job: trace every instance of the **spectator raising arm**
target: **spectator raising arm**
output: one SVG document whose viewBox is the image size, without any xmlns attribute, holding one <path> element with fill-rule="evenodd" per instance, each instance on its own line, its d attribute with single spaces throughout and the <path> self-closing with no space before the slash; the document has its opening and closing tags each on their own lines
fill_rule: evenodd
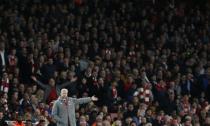
<svg viewBox="0 0 210 126">
<path fill-rule="evenodd" d="M 41 81 L 37 80 L 38 79 L 34 76 L 31 76 L 32 80 L 36 82 L 41 88 L 45 89 L 49 86 L 47 85 L 42 83 Z"/>
</svg>

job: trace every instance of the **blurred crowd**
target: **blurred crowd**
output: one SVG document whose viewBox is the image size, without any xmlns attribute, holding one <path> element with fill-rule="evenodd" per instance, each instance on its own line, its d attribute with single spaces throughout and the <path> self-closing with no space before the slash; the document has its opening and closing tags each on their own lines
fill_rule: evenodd
<svg viewBox="0 0 210 126">
<path fill-rule="evenodd" d="M 94 95 L 99 98 L 99 101 L 77 106 L 76 111 L 77 126 L 197 126 L 210 126 L 210 22 L 210 4 L 207 2 L 201 2 L 190 0 L 183 1 L 179 0 L 160 1 L 140 0 L 13 0 L 15 1 L 0 0 L 0 78 L 0 126 L 14 125 L 15 126 L 29 126 L 33 125 L 42 126 L 55 126 L 55 121 L 51 116 L 51 112 L 53 101 L 57 99 L 61 88 L 67 88 L 69 91 L 69 96 L 78 98 L 91 96 Z"/>
</svg>

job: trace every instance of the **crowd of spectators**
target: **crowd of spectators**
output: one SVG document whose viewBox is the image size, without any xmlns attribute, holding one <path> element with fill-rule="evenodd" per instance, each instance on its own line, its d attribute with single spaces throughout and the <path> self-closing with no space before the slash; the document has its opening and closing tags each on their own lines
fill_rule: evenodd
<svg viewBox="0 0 210 126">
<path fill-rule="evenodd" d="M 51 115 L 51 109 L 54 100 L 58 98 L 60 89 L 64 87 L 68 89 L 71 97 L 85 97 L 95 95 L 100 100 L 76 107 L 76 117 L 78 126 L 190 126 L 210 126 L 210 120 L 210 19 L 210 7 L 208 2 L 200 4 L 191 1 L 162 0 L 158 1 L 140 0 L 21 0 L 1 0 L 0 5 L 0 74 L 1 78 L 0 87 L 0 126 L 7 126 L 6 121 L 11 120 L 15 121 L 13 125 L 21 125 L 22 121 L 27 126 L 33 125 L 42 126 L 54 126 L 55 122 Z"/>
</svg>

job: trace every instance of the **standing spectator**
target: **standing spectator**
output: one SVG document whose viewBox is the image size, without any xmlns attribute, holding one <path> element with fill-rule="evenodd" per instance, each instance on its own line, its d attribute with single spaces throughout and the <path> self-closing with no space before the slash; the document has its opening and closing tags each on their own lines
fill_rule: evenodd
<svg viewBox="0 0 210 126">
<path fill-rule="evenodd" d="M 187 75 L 182 78 L 186 78 L 182 80 L 181 89 L 182 96 L 183 95 L 192 95 L 196 94 L 195 91 L 195 86 L 194 81 L 191 74 L 189 72 Z"/>
<path fill-rule="evenodd" d="M 123 89 L 125 97 L 127 100 L 131 100 L 132 96 L 135 91 L 136 84 L 135 83 L 133 79 L 132 75 L 128 75 L 127 81 L 124 85 Z"/>
<path fill-rule="evenodd" d="M 8 71 L 13 73 L 15 69 L 16 68 L 18 63 L 18 59 L 16 55 L 16 49 L 12 49 L 8 57 Z"/>
<path fill-rule="evenodd" d="M 119 95 L 117 89 L 117 83 L 118 82 L 114 81 L 110 83 L 112 84 L 105 90 L 107 90 L 104 98 L 103 99 L 107 98 L 104 102 L 106 105 L 111 106 L 116 105 L 118 98 L 119 100 Z"/>
<path fill-rule="evenodd" d="M 80 83 L 78 83 L 77 88 L 79 92 L 79 95 L 78 96 L 80 97 L 84 95 L 84 94 L 88 94 L 89 93 L 89 89 L 87 83 L 87 79 L 85 78 L 81 78 Z"/>
<path fill-rule="evenodd" d="M 27 53 L 27 49 L 25 48 L 23 48 L 19 57 L 19 62 L 18 62 L 20 70 L 20 74 L 21 82 L 25 84 L 31 84 L 31 82 L 32 82 L 30 77 L 34 71 L 34 63 L 33 54 L 29 54 Z"/>
<path fill-rule="evenodd" d="M 42 66 L 40 69 L 40 71 L 42 75 L 44 82 L 47 82 L 50 78 L 54 77 L 54 74 L 56 70 L 56 67 L 53 63 L 53 58 L 49 58 L 47 63 L 43 65 Z"/>
<path fill-rule="evenodd" d="M 70 71 L 66 74 L 68 74 L 67 77 L 68 81 L 69 81 L 72 83 L 68 85 L 67 88 L 71 94 L 69 95 L 73 96 L 77 96 L 78 94 L 77 85 L 78 87 L 78 81 L 77 80 L 78 78 L 75 74 L 75 72 Z"/>
</svg>

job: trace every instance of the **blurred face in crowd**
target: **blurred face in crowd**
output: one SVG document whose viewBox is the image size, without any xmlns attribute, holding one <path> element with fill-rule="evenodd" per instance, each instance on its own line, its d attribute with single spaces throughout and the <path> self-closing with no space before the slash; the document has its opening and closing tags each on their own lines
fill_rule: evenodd
<svg viewBox="0 0 210 126">
<path fill-rule="evenodd" d="M 40 56 L 39 58 L 39 62 L 42 63 L 44 63 L 45 59 L 44 56 Z"/>
<path fill-rule="evenodd" d="M 61 79 L 66 79 L 67 75 L 68 74 L 64 71 L 62 71 L 60 75 L 61 77 Z"/>
<path fill-rule="evenodd" d="M 5 81 L 8 77 L 8 74 L 7 73 L 3 73 L 3 78 Z"/>
<path fill-rule="evenodd" d="M 33 85 L 32 90 L 34 94 L 37 90 L 37 85 Z"/>
<path fill-rule="evenodd" d="M 49 85 L 53 87 L 55 86 L 55 81 L 52 77 L 49 81 Z"/>
<path fill-rule="evenodd" d="M 115 72 L 115 76 L 116 78 L 120 78 L 121 76 L 121 74 L 120 70 L 116 70 Z"/>
<path fill-rule="evenodd" d="M 101 70 L 103 71 L 100 71 L 100 76 L 105 79 L 106 75 L 106 71 L 105 70 Z"/>
<path fill-rule="evenodd" d="M 48 62 L 51 66 L 53 63 L 53 59 L 51 57 L 49 60 L 48 58 Z"/>
<path fill-rule="evenodd" d="M 134 96 L 136 97 L 133 97 L 133 104 L 135 105 L 139 103 L 139 101 L 138 97 Z"/>
<path fill-rule="evenodd" d="M 122 122 L 120 120 L 116 120 L 115 122 L 115 126 L 122 126 Z"/>
<path fill-rule="evenodd" d="M 64 58 L 64 64 L 69 65 L 69 58 Z"/>
<path fill-rule="evenodd" d="M 20 84 L 19 89 L 20 92 L 22 92 L 26 89 L 25 88 L 24 84 Z"/>
<path fill-rule="evenodd" d="M 75 72 L 71 71 L 68 73 L 68 79 L 70 79 L 70 80 L 74 78 L 75 74 Z"/>
<path fill-rule="evenodd" d="M 96 118 L 96 121 L 97 125 L 103 126 L 102 125 L 103 118 L 102 115 L 98 115 Z"/>
<path fill-rule="evenodd" d="M 173 91 L 171 90 L 169 91 L 168 92 L 169 98 L 170 100 L 174 100 L 175 95 Z"/>
<path fill-rule="evenodd" d="M 108 107 L 107 106 L 103 106 L 102 108 L 102 112 L 106 114 L 107 112 L 108 114 Z"/>
<path fill-rule="evenodd" d="M 38 104 L 37 99 L 35 95 L 31 95 L 31 103 L 37 104 L 37 102 Z"/>
<path fill-rule="evenodd" d="M 130 126 L 137 126 L 135 122 L 131 122 Z"/>
<path fill-rule="evenodd" d="M 147 122 L 146 118 L 144 117 L 141 118 L 141 123 L 144 124 L 148 123 Z"/>
<path fill-rule="evenodd" d="M 4 115 L 2 114 L 4 113 L 0 111 L 0 121 L 2 119 Z"/>
<path fill-rule="evenodd" d="M 80 116 L 79 123 L 80 126 L 86 126 L 87 124 L 87 122 L 85 116 Z"/>
<path fill-rule="evenodd" d="M 132 83 L 133 81 L 133 80 L 132 76 L 129 76 L 128 79 L 128 83 Z"/>
<path fill-rule="evenodd" d="M 23 48 L 22 51 L 22 55 L 25 56 L 27 55 L 27 51 L 26 48 Z"/>
<path fill-rule="evenodd" d="M 99 78 L 98 82 L 101 86 L 102 84 L 103 86 L 104 82 L 103 78 Z"/>
<path fill-rule="evenodd" d="M 128 110 L 131 111 L 133 111 L 134 107 L 133 104 L 129 104 L 128 106 Z"/>
<path fill-rule="evenodd" d="M 128 125 L 132 122 L 132 118 L 131 117 L 127 117 L 125 121 L 127 125 L 128 123 Z"/>
<path fill-rule="evenodd" d="M 17 85 L 19 82 L 19 81 L 16 77 L 14 78 L 13 79 L 13 83 L 16 87 Z"/>
<path fill-rule="evenodd" d="M 27 87 L 26 91 L 30 96 L 33 92 L 32 87 Z"/>
<path fill-rule="evenodd" d="M 86 84 L 87 82 L 86 78 L 82 78 L 82 84 Z"/>
<path fill-rule="evenodd" d="M 12 97 L 15 99 L 18 99 L 18 92 L 14 92 Z"/>
<path fill-rule="evenodd" d="M 111 115 L 108 115 L 105 117 L 105 121 L 106 120 L 110 122 L 112 122 L 112 118 Z"/>
<path fill-rule="evenodd" d="M 24 99 L 26 100 L 30 100 L 29 94 L 27 93 L 24 94 Z"/>
<path fill-rule="evenodd" d="M 103 126 L 102 122 L 96 122 L 96 126 Z"/>
<path fill-rule="evenodd" d="M 110 122 L 108 120 L 104 120 L 102 124 L 104 125 L 102 126 L 111 126 Z"/>
<path fill-rule="evenodd" d="M 139 74 L 139 73 L 138 69 L 133 69 L 133 73 L 135 77 L 136 75 L 136 78 Z"/>
<path fill-rule="evenodd" d="M 14 73 L 17 77 L 19 74 L 19 68 L 15 68 Z"/>
</svg>

